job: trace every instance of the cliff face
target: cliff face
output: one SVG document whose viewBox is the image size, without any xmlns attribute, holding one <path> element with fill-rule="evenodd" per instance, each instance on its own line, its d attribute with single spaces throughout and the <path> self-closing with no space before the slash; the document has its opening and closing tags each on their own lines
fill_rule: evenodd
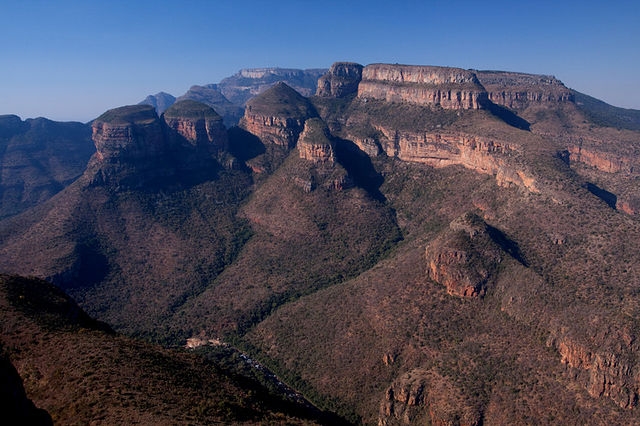
<svg viewBox="0 0 640 426">
<path fill-rule="evenodd" d="M 521 110 L 533 104 L 554 104 L 574 101 L 574 95 L 561 81 L 552 76 L 530 74 L 510 72 L 484 71 L 476 71 L 477 78 L 488 92 L 488 99 L 492 102 L 512 109 Z"/>
<path fill-rule="evenodd" d="M 320 118 L 313 118 L 305 121 L 304 129 L 299 138 L 297 145 L 300 157 L 318 164 L 328 163 L 332 165 L 335 161 L 334 147 L 330 137 L 328 129 L 325 123 Z"/>
<path fill-rule="evenodd" d="M 573 339 L 567 336 L 551 337 L 547 344 L 557 349 L 561 357 L 561 362 L 566 365 L 575 375 L 577 379 L 587 390 L 590 395 L 595 398 L 604 397 L 608 398 L 622 408 L 629 409 L 637 406 L 640 398 L 640 371 L 635 362 L 636 357 L 633 353 L 638 350 L 634 334 L 626 332 L 617 337 L 618 347 L 615 351 L 602 348 L 593 350 Z"/>
<path fill-rule="evenodd" d="M 370 98 L 395 102 L 409 102 L 422 105 L 438 106 L 444 109 L 481 109 L 488 98 L 486 92 L 473 72 L 461 69 L 444 67 L 376 64 L 364 67 L 362 74 L 362 80 L 358 88 L 358 97 L 363 99 Z"/>
<path fill-rule="evenodd" d="M 397 157 L 402 160 L 426 164 L 435 167 L 444 167 L 452 165 L 460 165 L 481 173 L 495 176 L 498 184 L 502 186 L 516 185 L 532 192 L 539 192 L 536 183 L 536 179 L 525 170 L 521 170 L 509 164 L 507 157 L 518 152 L 509 142 L 458 132 L 437 131 L 416 133 L 407 131 L 400 131 L 379 125 L 374 126 L 381 133 L 380 144 L 382 149 L 388 156 Z"/>
<path fill-rule="evenodd" d="M 337 62 L 332 65 L 327 74 L 323 75 L 318 81 L 318 87 L 315 95 L 322 97 L 329 97 L 340 98 L 357 92 L 359 83 L 362 79 L 362 74 L 363 66 L 359 64 L 346 62 Z"/>
<path fill-rule="evenodd" d="M 176 131 L 194 146 L 215 153 L 220 150 L 226 150 L 228 143 L 227 131 L 220 116 L 210 107 L 202 103 L 188 100 L 178 102 L 168 109 L 163 116 L 164 120 L 168 126 Z"/>
<path fill-rule="evenodd" d="M 298 138 L 304 127 L 305 121 L 309 118 L 317 116 L 315 110 L 308 100 L 286 84 L 280 82 L 247 103 L 244 116 L 239 125 L 261 139 L 263 143 L 279 145 L 291 149 L 296 145 Z"/>
</svg>

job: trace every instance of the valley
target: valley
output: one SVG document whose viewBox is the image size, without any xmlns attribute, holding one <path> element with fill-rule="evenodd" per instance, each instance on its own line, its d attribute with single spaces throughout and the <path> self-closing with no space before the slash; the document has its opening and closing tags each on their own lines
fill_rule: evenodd
<svg viewBox="0 0 640 426">
<path fill-rule="evenodd" d="M 42 122 L 63 142 L 54 144 L 38 135 L 29 150 L 22 142 L 38 123 L 9 116 L 0 117 L 1 165 L 0 273 L 2 286 L 2 351 L 22 379 L 25 395 L 57 423 L 99 417 L 108 422 L 134 415 L 140 423 L 355 424 L 402 425 L 637 424 L 640 389 L 640 257 L 639 187 L 640 113 L 614 108 L 568 88 L 553 76 L 426 66 L 338 62 L 324 70 L 248 69 L 215 85 L 194 86 L 182 97 L 155 95 L 141 104 L 113 108 L 86 125 Z M 296 401 L 284 399 L 245 365 L 246 358 L 254 360 L 304 398 Z M 49 295 L 28 313 L 13 295 L 30 288 L 26 296 Z M 187 342 L 214 340 L 223 344 L 183 351 Z M 52 300 L 62 309 L 39 319 Z M 97 390 L 81 397 L 68 390 L 72 387 Z M 60 353 L 60 365 L 43 354 Z"/>
</svg>

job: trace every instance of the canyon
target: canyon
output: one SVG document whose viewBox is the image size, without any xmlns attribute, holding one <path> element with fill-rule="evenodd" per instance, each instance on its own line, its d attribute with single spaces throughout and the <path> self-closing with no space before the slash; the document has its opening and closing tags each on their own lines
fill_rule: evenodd
<svg viewBox="0 0 640 426">
<path fill-rule="evenodd" d="M 212 350 L 214 362 L 226 367 L 239 357 L 236 346 L 333 417 L 325 423 L 478 425 L 487 424 L 635 424 L 640 388 L 638 281 L 640 274 L 637 163 L 640 138 L 632 126 L 615 128 L 596 123 L 580 95 L 552 76 L 431 66 L 336 62 L 327 70 L 244 69 L 224 84 L 193 87 L 192 93 L 219 95 L 243 108 L 237 126 L 228 127 L 215 105 L 183 97 L 159 113 L 159 105 L 124 106 L 107 111 L 91 123 L 93 147 L 86 164 L 58 193 L 0 222 L 0 267 L 3 272 L 45 278 L 70 294 L 87 312 L 122 333 L 174 347 L 190 342 L 224 342 L 190 351 Z M 2 117 L 0 135 L 7 141 L 27 127 L 18 117 Z M 30 396 L 43 384 L 31 375 L 23 386 L 38 408 L 45 400 Z M 30 360 L 20 357 L 15 369 L 24 378 Z M 307 84 L 311 75 L 316 81 L 303 91 L 288 80 Z M 316 422 L 317 417 L 289 418 L 292 423 Z M 264 413 L 254 419 L 273 419 L 276 414 Z M 19 279 L 2 276 L 1 285 Z M 211 409 L 220 420 L 223 411 Z"/>
</svg>

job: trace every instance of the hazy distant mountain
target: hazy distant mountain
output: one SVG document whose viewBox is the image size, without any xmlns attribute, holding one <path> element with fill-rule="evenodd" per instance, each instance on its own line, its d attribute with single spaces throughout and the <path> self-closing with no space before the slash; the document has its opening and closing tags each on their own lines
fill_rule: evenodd
<svg viewBox="0 0 640 426">
<path fill-rule="evenodd" d="M 82 123 L 66 122 L 55 122 L 43 118 L 29 119 L 25 121 L 14 115 L 0 116 L 0 218 L 11 216 L 46 200 L 58 192 L 82 174 L 90 157 L 95 151 L 91 138 L 91 127 Z"/>
<path fill-rule="evenodd" d="M 218 85 L 219 89 L 225 97 L 235 104 L 244 106 L 247 101 L 278 82 L 283 82 L 304 96 L 309 96 L 314 94 L 316 90 L 318 79 L 321 76 L 328 70 L 324 69 L 308 69 L 304 70 L 296 69 L 274 68 L 255 68 L 251 69 L 244 69 L 235 74 L 220 81 Z"/>
<path fill-rule="evenodd" d="M 243 114 L 243 108 L 230 102 L 220 91 L 215 83 L 210 85 L 200 86 L 193 86 L 183 95 L 176 100 L 194 100 L 205 104 L 213 108 L 217 113 L 221 115 L 226 126 L 230 127 L 237 124 Z"/>
<path fill-rule="evenodd" d="M 153 106 L 156 110 L 158 114 L 161 114 L 168 108 L 176 101 L 175 97 L 167 93 L 163 92 L 156 93 L 158 94 L 148 96 L 142 101 L 138 104 L 144 104 Z"/>
<path fill-rule="evenodd" d="M 161 118 L 148 105 L 111 109 L 92 123 L 96 152 L 81 177 L 48 201 L 0 223 L 0 270 L 50 279 L 77 299 L 83 308 L 120 331 L 172 345 L 183 345 L 188 338 L 226 342 L 244 348 L 317 405 L 355 423 L 391 425 L 410 424 L 635 424 L 640 407 L 640 295 L 638 291 L 640 272 L 640 132 L 633 130 L 634 111 L 620 110 L 582 97 L 551 76 L 445 67 L 340 62 L 329 68 L 316 92 L 306 97 L 282 80 L 247 100 L 240 125 L 225 131 L 215 110 L 192 100 L 174 104 Z M 233 84 L 245 95 L 271 77 L 271 71 L 240 72 Z"/>
</svg>

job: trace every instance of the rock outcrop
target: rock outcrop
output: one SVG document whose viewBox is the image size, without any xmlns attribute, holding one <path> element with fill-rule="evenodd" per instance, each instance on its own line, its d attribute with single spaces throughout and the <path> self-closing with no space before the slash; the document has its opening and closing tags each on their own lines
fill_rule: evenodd
<svg viewBox="0 0 640 426">
<path fill-rule="evenodd" d="M 429 244 L 426 250 L 427 274 L 429 278 L 446 287 L 449 294 L 461 297 L 482 297 L 486 292 L 489 281 L 493 279 L 498 265 L 503 260 L 503 253 L 499 246 L 493 240 L 487 225 L 481 218 L 474 214 L 469 213 L 449 224 L 449 229 Z"/>
<path fill-rule="evenodd" d="M 176 131 L 194 146 L 202 150 L 208 151 L 215 154 L 219 151 L 227 149 L 228 139 L 226 129 L 222 121 L 222 117 L 215 112 L 211 107 L 202 103 L 190 100 L 185 100 L 174 103 L 163 115 L 164 120 L 168 126 Z"/>
<path fill-rule="evenodd" d="M 381 402 L 378 420 L 378 426 L 410 425 L 417 424 L 468 426 L 480 426 L 482 422 L 482 414 L 469 398 L 460 391 L 450 379 L 430 370 L 415 369 L 395 380 L 393 384 L 387 389 L 384 400 Z"/>
<path fill-rule="evenodd" d="M 305 121 L 304 129 L 299 138 L 297 145 L 300 157 L 317 164 L 322 164 L 326 163 L 333 164 L 335 160 L 334 145 L 326 125 L 320 118 L 313 118 Z"/>
<path fill-rule="evenodd" d="M 419 66 L 379 64 L 365 66 L 362 72 L 362 79 L 358 88 L 358 97 L 364 99 L 370 98 L 394 102 L 408 102 L 417 104 L 456 110 L 477 109 L 483 108 L 488 98 L 485 90 L 474 73 L 470 71 L 456 68 L 429 66 Z"/>
<path fill-rule="evenodd" d="M 602 348 L 592 349 L 567 336 L 551 337 L 546 344 L 557 349 L 561 357 L 561 362 L 566 365 L 575 375 L 578 381 L 582 383 L 590 395 L 595 398 L 604 397 L 608 398 L 622 408 L 629 409 L 637 406 L 640 398 L 640 371 L 634 360 L 638 358 L 632 353 L 638 348 L 633 333 L 623 332 L 616 340 L 620 347 L 613 351 Z"/>
<path fill-rule="evenodd" d="M 291 149 L 296 145 L 299 136 L 304 128 L 304 124 L 307 119 L 318 116 L 315 110 L 306 98 L 284 83 L 280 82 L 249 101 L 246 106 L 245 114 L 240 123 L 241 127 L 260 138 L 263 143 L 279 145 Z"/>
<path fill-rule="evenodd" d="M 318 85 L 316 95 L 320 97 L 328 97 L 339 98 L 347 96 L 351 94 L 357 93 L 359 84 L 362 79 L 362 74 L 363 66 L 357 63 L 343 62 L 335 62 L 330 68 L 327 74 L 323 75 L 318 81 Z"/>
<path fill-rule="evenodd" d="M 494 103 L 512 109 L 521 110 L 533 104 L 553 104 L 574 101 L 574 95 L 561 81 L 552 76 L 498 71 L 476 71 L 477 78 L 487 91 L 489 100 Z"/>
</svg>

